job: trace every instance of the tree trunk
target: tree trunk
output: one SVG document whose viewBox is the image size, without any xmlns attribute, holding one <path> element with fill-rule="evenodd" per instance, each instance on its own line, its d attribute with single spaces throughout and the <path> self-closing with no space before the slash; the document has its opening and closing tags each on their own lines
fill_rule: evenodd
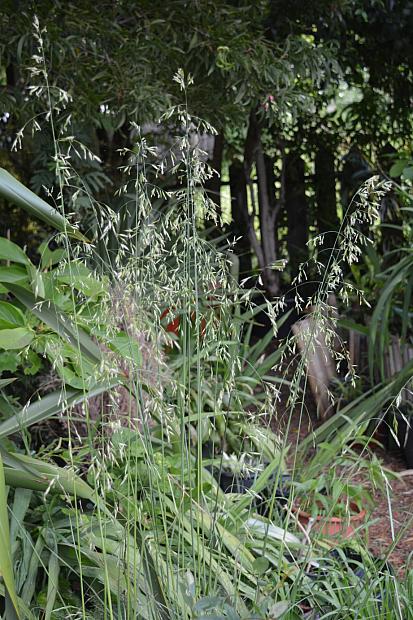
<svg viewBox="0 0 413 620">
<path fill-rule="evenodd" d="M 253 218 L 249 217 L 249 237 L 251 245 L 256 254 L 261 272 L 263 286 L 271 296 L 279 295 L 279 273 L 273 269 L 273 264 L 277 258 L 277 248 L 275 232 L 275 223 L 280 205 L 276 203 L 274 192 L 275 188 L 273 174 L 269 174 L 269 170 L 274 165 L 267 160 L 262 148 L 261 137 L 261 128 L 257 118 L 255 110 L 251 110 L 244 152 L 244 166 L 246 182 L 251 192 L 251 199 L 254 195 L 254 189 L 251 174 L 252 167 L 255 161 L 257 175 L 260 231 L 262 237 L 259 241 L 253 226 Z"/>
<path fill-rule="evenodd" d="M 288 227 L 287 238 L 287 246 L 289 257 L 289 262 L 292 279 L 297 275 L 300 264 L 308 260 L 308 246 L 306 245 L 308 240 L 308 205 L 305 190 L 305 171 L 303 158 L 291 151 L 286 157 L 284 162 L 285 166 L 285 200 L 287 215 L 287 223 Z"/>
<path fill-rule="evenodd" d="M 11 89 L 15 87 L 17 83 L 17 70 L 16 65 L 15 63 L 11 63 L 6 66 L 6 80 L 7 86 Z"/>
<path fill-rule="evenodd" d="M 251 246 L 249 236 L 249 219 L 247 193 L 247 185 L 244 166 L 240 161 L 236 160 L 229 166 L 229 175 L 231 199 L 231 208 L 233 232 L 237 240 L 234 249 L 239 259 L 239 265 L 240 279 L 245 278 L 250 276 L 252 271 Z"/>
<path fill-rule="evenodd" d="M 256 165 L 258 181 L 259 212 L 261 239 L 261 244 L 264 257 L 264 265 L 262 273 L 263 284 L 270 295 L 275 296 L 279 294 L 279 272 L 275 270 L 273 266 L 277 258 L 275 230 L 275 221 L 277 212 L 274 197 L 274 188 L 272 188 L 268 178 L 268 163 L 263 152 L 261 142 L 259 142 L 256 152 Z"/>
<path fill-rule="evenodd" d="M 275 183 L 276 179 L 274 171 L 275 162 L 274 158 L 264 154 L 265 165 L 269 199 L 270 203 L 270 207 L 274 218 L 274 234 L 275 254 L 278 258 L 278 249 L 279 245 L 278 232 L 278 216 L 281 209 L 282 199 L 282 190 L 280 193 L 279 199 L 277 200 Z"/>
<path fill-rule="evenodd" d="M 218 234 L 220 233 L 220 221 L 222 213 L 221 206 L 221 180 L 224 140 L 222 134 L 219 134 L 214 137 L 214 144 L 212 158 L 209 163 L 214 172 L 211 178 L 206 181 L 204 187 L 207 196 L 213 204 L 212 206 L 215 210 L 217 223 L 215 223 L 214 218 L 206 214 L 205 219 L 205 228 L 207 229 L 215 227 Z"/>
<path fill-rule="evenodd" d="M 336 193 L 336 180 L 334 160 L 334 155 L 332 151 L 321 144 L 316 152 L 315 161 L 315 176 L 314 180 L 315 196 L 317 208 L 317 215 L 318 233 L 324 235 L 324 240 L 323 244 L 319 249 L 319 253 L 320 261 L 327 265 L 334 245 L 339 227 L 339 219 L 337 214 Z"/>
</svg>

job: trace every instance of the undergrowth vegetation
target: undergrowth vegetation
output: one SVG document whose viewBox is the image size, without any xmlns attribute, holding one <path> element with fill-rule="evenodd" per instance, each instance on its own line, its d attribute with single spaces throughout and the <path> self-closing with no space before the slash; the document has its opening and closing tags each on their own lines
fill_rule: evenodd
<svg viewBox="0 0 413 620">
<path fill-rule="evenodd" d="M 214 205 L 202 188 L 213 174 L 199 145 L 199 136 L 215 130 L 187 110 L 186 95 L 192 79 L 179 71 L 175 78 L 181 89 L 183 104 L 172 109 L 160 120 L 169 130 L 171 144 L 163 151 L 147 144 L 138 126 L 134 127 L 135 146 L 125 151 L 119 211 L 96 203 L 75 168 L 76 157 L 93 158 L 91 152 L 69 135 L 70 126 L 59 126 L 59 113 L 66 95 L 49 91 L 41 32 L 37 25 L 39 53 L 33 75 L 42 79 L 32 94 L 49 100 L 48 116 L 54 138 L 57 187 L 48 204 L 5 171 L 0 172 L 0 195 L 55 229 L 33 257 L 10 239 L 0 238 L 0 364 L 2 371 L 0 405 L 0 592 L 3 618 L 125 620 L 326 618 L 412 618 L 413 572 L 408 568 L 403 579 L 395 575 L 386 558 L 375 558 L 368 549 L 369 514 L 353 528 L 351 539 L 343 537 L 354 517 L 371 508 L 368 487 L 390 494 L 392 475 L 370 450 L 369 438 L 385 412 L 398 403 L 413 372 L 412 360 L 398 374 L 345 403 L 300 443 L 289 445 L 288 422 L 284 436 L 275 430 L 278 418 L 304 417 L 309 358 L 319 345 L 320 332 L 345 385 L 356 385 L 357 378 L 343 342 L 336 344 L 339 322 L 332 296 L 344 303 L 355 294 L 363 303 L 363 292 L 348 278 L 352 265 L 359 262 L 369 243 L 367 233 L 378 219 L 377 205 L 390 187 L 374 177 L 361 186 L 347 212 L 326 266 L 318 260 L 324 240 L 315 239 L 312 264 L 302 265 L 293 284 L 296 311 L 304 314 L 303 329 L 284 339 L 277 332 L 289 318 L 284 298 L 253 304 L 254 289 L 240 285 L 231 238 L 207 239 L 199 222 L 215 216 Z M 392 283 L 383 287 L 378 307 L 386 309 L 411 260 L 409 253 L 392 271 Z M 313 296 L 303 296 L 307 270 L 319 274 L 321 282 Z M 264 311 L 271 327 L 264 338 L 254 339 L 254 326 Z M 383 315 L 376 310 L 371 324 L 379 331 L 370 339 L 372 365 Z M 324 532 L 322 521 L 330 517 L 341 519 L 338 535 Z M 82 229 L 73 212 L 81 205 L 87 223 Z M 166 173 L 177 181 L 173 190 L 161 186 Z M 337 405 L 334 391 L 326 387 L 331 408 Z"/>
</svg>

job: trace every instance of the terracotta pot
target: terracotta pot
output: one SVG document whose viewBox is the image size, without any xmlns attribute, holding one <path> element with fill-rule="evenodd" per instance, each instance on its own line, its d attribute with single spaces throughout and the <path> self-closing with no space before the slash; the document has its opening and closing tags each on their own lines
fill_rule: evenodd
<svg viewBox="0 0 413 620">
<path fill-rule="evenodd" d="M 177 335 L 179 334 L 180 324 L 180 316 L 176 317 L 171 321 L 166 324 L 165 329 L 168 332 Z M 169 313 L 169 309 L 168 309 L 163 312 L 161 316 L 161 320 L 165 318 Z"/>
<path fill-rule="evenodd" d="M 170 321 L 166 324 L 165 329 L 167 332 L 172 333 L 177 336 L 178 336 L 180 332 L 181 322 L 181 316 L 176 316 Z M 206 320 L 203 316 L 200 322 L 201 332 L 201 336 L 204 337 L 206 328 Z M 166 308 L 161 315 L 161 321 L 167 317 L 172 311 L 168 308 Z M 192 313 L 191 317 L 191 321 L 195 322 L 196 318 L 196 314 Z"/>
<path fill-rule="evenodd" d="M 348 538 L 353 534 L 355 529 L 361 525 L 365 519 L 366 515 L 366 510 L 360 510 L 355 502 L 350 502 L 350 509 L 353 514 L 349 517 L 328 517 L 324 515 L 317 515 L 314 520 L 312 530 L 318 532 L 327 537 L 335 537 L 339 536 L 343 538 Z M 303 527 L 307 528 L 311 515 L 302 510 L 297 506 L 293 506 L 292 510 L 297 516 L 299 521 Z"/>
</svg>

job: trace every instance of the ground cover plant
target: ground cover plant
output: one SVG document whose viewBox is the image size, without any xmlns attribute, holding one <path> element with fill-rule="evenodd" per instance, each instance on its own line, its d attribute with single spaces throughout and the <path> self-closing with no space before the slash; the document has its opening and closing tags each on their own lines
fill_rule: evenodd
<svg viewBox="0 0 413 620">
<path fill-rule="evenodd" d="M 87 136 L 83 142 L 71 113 L 77 102 L 55 83 L 49 55 L 60 29 L 49 34 L 36 16 L 32 28 L 36 47 L 30 70 L 33 82 L 26 95 L 45 106 L 41 121 L 31 118 L 30 149 L 44 134 L 52 182 L 28 185 L 6 170 L 0 170 L 0 197 L 11 213 L 27 213 L 34 239 L 6 233 L 0 240 L 0 614 L 5 619 L 187 619 L 411 618 L 413 572 L 408 561 L 402 575 L 396 573 L 388 557 L 404 533 L 392 512 L 391 486 L 397 477 L 376 455 L 378 427 L 384 421 L 397 441 L 401 415 L 406 424 L 413 362 L 407 355 L 396 372 L 387 373 L 383 360 L 391 336 L 399 335 L 402 344 L 409 345 L 411 291 L 409 158 L 396 161 L 404 176 L 397 184 L 380 174 L 362 178 L 342 212 L 335 230 L 312 229 L 309 242 L 288 222 L 288 238 L 269 238 L 283 204 L 271 205 L 264 180 L 278 169 L 267 157 L 265 114 L 274 112 L 275 97 L 268 94 L 250 116 L 247 136 L 235 126 L 232 145 L 247 142 L 242 168 L 246 183 L 232 198 L 250 191 L 243 239 L 224 228 L 212 184 L 216 176 L 205 148 L 205 138 L 218 137 L 212 124 L 196 116 L 197 76 L 181 69 L 174 74 L 171 100 L 159 120 L 161 139 L 151 139 L 134 120 L 128 126 L 128 139 L 116 152 L 116 185 L 109 188 Z M 294 135 L 292 103 L 300 110 L 338 69 L 331 50 L 318 48 L 310 36 L 298 37 L 287 44 L 278 64 L 265 77 L 282 95 L 279 111 Z M 242 97 L 262 97 L 256 78 L 257 58 L 237 65 L 230 49 L 219 45 L 219 67 L 226 92 L 238 87 Z M 381 557 L 370 552 L 369 533 L 377 490 L 387 499 L 392 543 Z M 320 384 L 313 384 L 314 360 L 335 368 L 335 382 L 322 384 L 324 410 L 301 441 L 309 404 L 320 400 Z M 390 226 L 403 239 L 380 264 L 380 245 L 389 242 L 381 210 L 393 193 L 405 219 Z M 366 338 L 366 371 L 351 357 L 348 329 Z M 264 60 L 280 46 L 261 34 L 256 49 Z M 258 31 L 247 22 L 237 42 L 243 48 Z M 291 174 L 291 144 L 282 157 L 283 179 Z M 299 55 L 301 63 L 280 79 L 281 65 Z M 163 68 L 153 76 L 158 89 L 167 88 Z M 245 258 L 254 247 L 257 263 L 245 272 Z M 16 131 L 15 146 L 25 149 L 24 132 Z M 229 7 L 222 15 L 231 20 L 238 15 Z M 299 425 L 295 442 L 290 428 Z M 333 518 L 337 531 L 326 528 Z"/>
</svg>

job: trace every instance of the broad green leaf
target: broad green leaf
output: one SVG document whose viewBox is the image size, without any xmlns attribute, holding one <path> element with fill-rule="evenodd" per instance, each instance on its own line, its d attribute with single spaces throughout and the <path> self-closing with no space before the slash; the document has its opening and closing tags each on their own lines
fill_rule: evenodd
<svg viewBox="0 0 413 620">
<path fill-rule="evenodd" d="M 34 544 L 30 533 L 25 527 L 24 519 L 28 511 L 30 516 L 29 506 L 33 492 L 32 490 L 17 488 L 14 492 L 13 502 L 10 513 L 10 544 L 13 564 L 15 572 L 15 584 L 17 593 L 21 592 L 23 585 L 27 578 L 31 556 L 32 556 Z"/>
<path fill-rule="evenodd" d="M 395 178 L 400 176 L 403 172 L 403 171 L 409 163 L 409 160 L 399 160 L 393 164 L 390 169 L 389 173 L 391 177 Z"/>
<path fill-rule="evenodd" d="M 34 337 L 34 333 L 31 329 L 24 327 L 20 327 L 18 328 L 8 329 L 4 329 L 0 330 L 0 349 L 10 350 L 21 349 L 29 345 L 32 341 Z"/>
<path fill-rule="evenodd" d="M 132 361 L 136 364 L 142 366 L 142 357 L 138 343 L 129 335 L 124 332 L 119 332 L 116 336 L 109 341 L 110 348 L 118 353 L 123 357 Z"/>
<path fill-rule="evenodd" d="M 45 240 L 39 247 L 39 252 L 41 256 L 41 263 L 42 269 L 48 269 L 65 258 L 67 256 L 67 252 L 65 248 L 58 248 L 54 250 L 50 250 L 48 245 L 49 241 Z"/>
<path fill-rule="evenodd" d="M 35 477 L 38 475 L 38 471 L 36 469 L 32 469 L 29 465 L 22 463 L 19 457 L 21 456 L 14 453 L 4 447 L 0 443 L 0 455 L 3 461 L 5 469 L 10 467 Z"/>
<path fill-rule="evenodd" d="M 55 369 L 62 381 L 63 385 L 68 386 L 88 392 L 96 383 L 99 372 L 99 366 L 89 358 L 82 354 L 69 343 L 63 341 L 50 334 L 45 341 L 43 352 L 52 360 L 57 360 L 55 364 Z"/>
<path fill-rule="evenodd" d="M 23 371 L 25 375 L 34 375 L 38 373 L 42 366 L 42 360 L 40 356 L 31 349 L 29 349 L 22 357 L 22 363 Z"/>
<path fill-rule="evenodd" d="M 25 325 L 25 320 L 24 315 L 20 309 L 14 305 L 8 302 L 0 301 L 0 329 L 5 329 L 17 327 L 21 327 Z"/>
<path fill-rule="evenodd" d="M 412 167 L 411 165 L 405 168 L 404 169 L 402 175 L 403 179 L 408 180 L 412 180 L 413 178 L 413 165 Z"/>
<path fill-rule="evenodd" d="M 45 323 L 59 335 L 64 339 L 71 343 L 74 348 L 96 363 L 101 362 L 101 351 L 94 341 L 82 330 L 78 327 L 72 324 L 71 320 L 50 300 L 44 300 L 36 299 L 33 293 L 17 285 L 9 283 L 7 286 L 8 290 L 28 309 L 38 318 Z"/>
<path fill-rule="evenodd" d="M 59 213 L 56 209 L 52 207 L 26 187 L 4 169 L 0 169 L 0 196 L 6 200 L 25 210 L 32 216 L 37 217 L 44 222 L 59 231 L 64 232 L 75 238 L 86 242 L 88 241 L 79 231 L 69 224 L 68 220 Z"/>
<path fill-rule="evenodd" d="M 63 384 L 82 391 L 90 389 L 90 388 L 94 381 L 94 377 L 91 375 L 87 377 L 87 373 L 81 374 L 77 374 L 71 367 L 67 365 L 61 366 L 57 369 L 59 376 L 62 380 Z"/>
<path fill-rule="evenodd" d="M 262 556 L 256 558 L 253 563 L 253 569 L 255 574 L 257 575 L 261 575 L 265 573 L 268 569 L 270 565 L 268 559 Z"/>
<path fill-rule="evenodd" d="M 4 260 L 29 266 L 30 262 L 24 251 L 16 244 L 4 237 L 0 237 L 0 260 Z"/>
<path fill-rule="evenodd" d="M 43 298 L 53 300 L 54 305 L 63 312 L 68 308 L 70 312 L 73 308 L 73 297 L 72 292 L 59 286 L 56 286 L 56 280 L 53 272 L 42 272 L 42 277 L 45 293 Z"/>
<path fill-rule="evenodd" d="M 28 277 L 27 270 L 18 265 L 12 265 L 8 267 L 4 266 L 0 266 L 0 283 L 17 283 L 23 285 L 27 282 L 28 284 Z"/>
<path fill-rule="evenodd" d="M 10 541 L 9 524 L 7 510 L 7 497 L 5 485 L 5 479 L 2 459 L 0 455 L 0 576 L 4 582 L 6 594 L 6 604 L 9 608 L 10 613 L 14 614 L 14 618 L 19 618 L 18 603 L 16 594 L 11 556 Z"/>
<path fill-rule="evenodd" d="M 57 281 L 68 285 L 82 292 L 89 297 L 93 297 L 102 293 L 107 289 L 105 283 L 97 279 L 87 267 L 81 263 L 75 262 L 70 262 L 62 271 L 56 270 L 55 272 Z"/>
</svg>

